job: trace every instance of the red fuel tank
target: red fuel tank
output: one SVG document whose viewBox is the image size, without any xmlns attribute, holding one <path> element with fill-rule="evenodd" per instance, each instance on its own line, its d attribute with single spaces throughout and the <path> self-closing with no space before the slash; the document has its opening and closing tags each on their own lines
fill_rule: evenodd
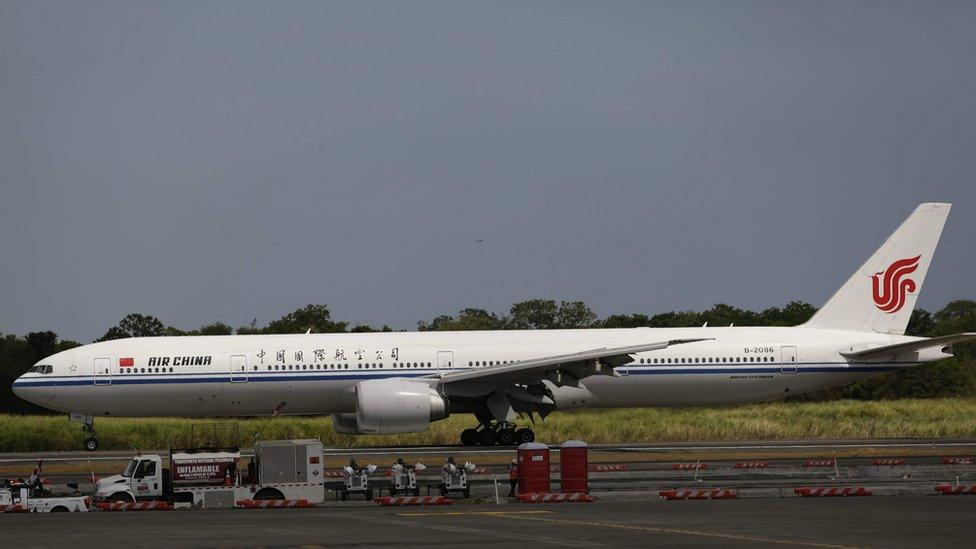
<svg viewBox="0 0 976 549">
<path fill-rule="evenodd" d="M 535 442 L 521 444 L 518 448 L 518 471 L 519 475 L 518 494 L 550 493 L 550 461 L 549 448 L 546 444 Z"/>
<path fill-rule="evenodd" d="M 570 440 L 563 443 L 560 448 L 560 457 L 561 471 L 560 476 L 562 493 L 588 493 L 588 447 L 585 442 L 577 440 Z"/>
</svg>

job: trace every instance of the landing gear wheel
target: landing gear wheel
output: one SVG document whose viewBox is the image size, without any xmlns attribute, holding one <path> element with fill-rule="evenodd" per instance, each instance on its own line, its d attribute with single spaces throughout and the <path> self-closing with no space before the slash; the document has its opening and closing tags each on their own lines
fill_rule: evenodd
<svg viewBox="0 0 976 549">
<path fill-rule="evenodd" d="M 499 445 L 506 446 L 513 446 L 516 442 L 516 430 L 511 428 L 505 428 L 497 431 L 497 441 Z"/>
<path fill-rule="evenodd" d="M 84 448 L 88 451 L 93 452 L 97 450 L 99 446 L 98 440 L 94 437 L 88 437 L 84 442 Z"/>
<path fill-rule="evenodd" d="M 485 446 L 491 446 L 495 445 L 498 439 L 497 432 L 489 428 L 486 428 L 478 432 L 478 444 Z"/>
<path fill-rule="evenodd" d="M 464 446 L 473 446 L 477 444 L 479 439 L 478 433 L 476 429 L 466 429 L 462 431 L 460 436 L 461 442 Z"/>
<path fill-rule="evenodd" d="M 535 441 L 535 434 L 531 429 L 527 428 L 520 428 L 515 433 L 516 442 L 519 444 L 529 443 Z"/>
</svg>

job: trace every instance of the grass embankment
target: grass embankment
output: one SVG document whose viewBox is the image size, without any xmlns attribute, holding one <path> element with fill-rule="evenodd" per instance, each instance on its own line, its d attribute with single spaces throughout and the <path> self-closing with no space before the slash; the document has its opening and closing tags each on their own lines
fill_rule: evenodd
<svg viewBox="0 0 976 549">
<path fill-rule="evenodd" d="M 976 398 L 948 398 L 944 399 L 876 401 L 836 401 L 816 403 L 777 402 L 728 408 L 642 409 L 585 410 L 557 413 L 534 427 L 538 440 L 555 444 L 574 437 L 591 443 L 622 442 L 884 438 L 976 438 Z M 249 446 L 256 440 L 299 438 L 318 438 L 329 447 L 430 445 L 455 444 L 460 431 L 475 424 L 472 416 L 460 415 L 433 424 L 427 433 L 378 436 L 354 436 L 335 434 L 329 417 L 280 417 L 273 419 L 97 419 L 96 426 L 102 449 L 158 449 L 201 445 L 217 435 L 220 444 Z M 0 452 L 78 450 L 84 437 L 79 425 L 62 416 L 16 416 L 0 415 Z"/>
</svg>

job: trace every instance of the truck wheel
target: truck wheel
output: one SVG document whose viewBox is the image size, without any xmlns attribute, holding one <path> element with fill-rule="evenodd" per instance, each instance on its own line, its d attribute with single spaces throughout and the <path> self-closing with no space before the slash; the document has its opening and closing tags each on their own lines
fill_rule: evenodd
<svg viewBox="0 0 976 549">
<path fill-rule="evenodd" d="M 117 492 L 111 495 L 109 501 L 117 503 L 134 503 L 135 501 L 133 497 L 129 494 L 125 492 Z"/>
<path fill-rule="evenodd" d="M 463 493 L 464 498 L 470 498 L 470 486 L 468 486 L 464 488 Z"/>
<path fill-rule="evenodd" d="M 421 488 L 417 487 L 413 490 L 413 496 L 418 497 L 420 496 L 420 489 Z"/>
<path fill-rule="evenodd" d="M 88 451 L 93 452 L 97 450 L 99 446 L 98 440 L 93 437 L 89 437 L 84 442 L 84 448 Z"/>
<path fill-rule="evenodd" d="M 255 494 L 253 499 L 258 500 L 285 500 L 284 496 L 279 490 L 272 488 L 263 488 Z"/>
<path fill-rule="evenodd" d="M 56 506 L 50 510 L 51 513 L 60 512 L 66 512 L 70 511 L 66 507 L 62 506 Z"/>
</svg>

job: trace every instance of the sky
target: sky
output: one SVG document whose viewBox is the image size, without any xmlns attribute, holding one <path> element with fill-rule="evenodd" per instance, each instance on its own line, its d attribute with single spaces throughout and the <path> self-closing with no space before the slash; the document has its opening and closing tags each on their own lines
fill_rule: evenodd
<svg viewBox="0 0 976 549">
<path fill-rule="evenodd" d="M 0 1 L 0 332 L 19 334 L 45 329 L 84 343 L 98 337 L 127 313 L 144 313 L 186 330 L 219 320 L 235 326 L 268 322 L 309 303 L 327 304 L 336 319 L 415 330 L 417 321 L 475 306 L 504 314 L 513 302 L 529 299 L 583 300 L 600 314 L 702 309 L 719 302 L 756 310 L 801 299 L 819 306 L 921 201 L 952 201 L 954 208 L 918 305 L 934 311 L 956 298 L 976 298 L 976 2 L 690 1 L 666 2 L 190 2 Z"/>
</svg>

